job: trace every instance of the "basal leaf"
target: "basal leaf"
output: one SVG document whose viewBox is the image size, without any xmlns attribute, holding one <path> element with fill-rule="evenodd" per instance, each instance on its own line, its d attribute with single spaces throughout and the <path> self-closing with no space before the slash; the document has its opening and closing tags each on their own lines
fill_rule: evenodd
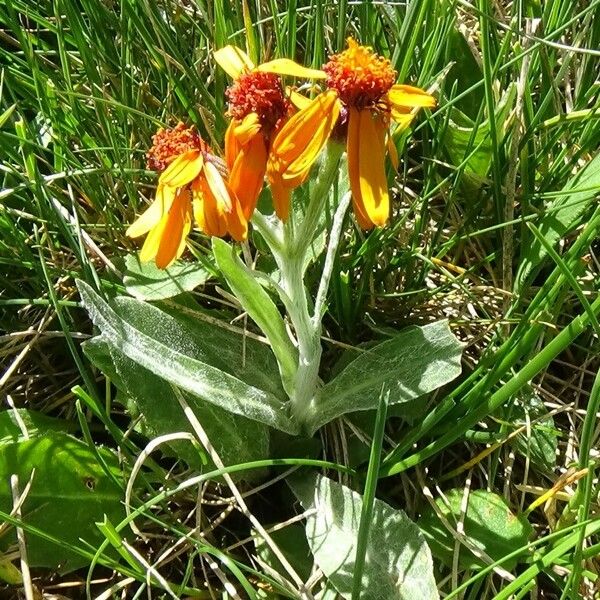
<svg viewBox="0 0 600 600">
<path fill-rule="evenodd" d="M 367 350 L 349 364 L 331 381 L 321 389 L 312 408 L 313 416 L 311 426 L 313 431 L 335 418 L 345 413 L 376 408 L 382 388 L 389 389 L 390 393 L 389 401 L 390 405 L 406 402 L 436 389 L 452 380 L 460 374 L 462 345 L 452 333 L 446 320 L 427 325 L 409 327 L 392 338 Z"/>
<path fill-rule="evenodd" d="M 95 547 L 104 540 L 94 524 L 106 515 L 114 522 L 120 522 L 125 515 L 122 503 L 124 493 L 105 472 L 99 463 L 93 451 L 84 443 L 64 433 L 48 432 L 32 439 L 0 444 L 0 510 L 10 514 L 13 504 L 10 480 L 12 474 L 18 474 L 21 491 L 25 486 L 35 468 L 33 483 L 22 508 L 23 521 L 66 543 L 60 546 L 31 535 L 27 535 L 27 550 L 29 566 L 56 568 L 61 572 L 69 572 L 87 564 L 86 560 L 68 548 L 68 544 L 82 547 L 81 539 Z M 114 454 L 104 449 L 98 449 L 117 480 L 121 477 L 118 461 Z M 15 540 L 12 534 L 1 539 L 3 547 Z"/>
<path fill-rule="evenodd" d="M 249 315 L 260 328 L 268 339 L 278 362 L 284 388 L 290 393 L 292 389 L 297 367 L 298 354 L 289 337 L 282 316 L 274 303 L 258 281 L 254 273 L 243 264 L 231 246 L 222 240 L 215 237 L 212 244 L 214 254 L 217 264 L 235 295 Z"/>
<path fill-rule="evenodd" d="M 439 598 L 433 573 L 432 559 L 426 542 L 418 528 L 403 511 L 394 509 L 376 498 L 370 530 L 362 582 L 361 600 L 431 600 Z M 335 587 L 343 598 L 351 599 L 355 556 L 362 504 L 362 496 L 350 489 L 323 476 L 291 479 L 290 485 L 305 510 L 315 509 L 306 519 L 306 535 L 316 563 Z"/>
<path fill-rule="evenodd" d="M 172 385 L 136 363 L 111 346 L 111 352 L 115 366 L 125 387 L 123 391 L 129 399 L 129 409 L 134 417 L 141 416 L 141 430 L 150 438 L 177 432 L 194 432 L 179 403 Z M 269 454 L 269 428 L 263 424 L 232 413 L 188 393 L 181 392 L 197 417 L 218 454 L 226 466 L 246 462 L 268 458 Z M 172 455 L 184 460 L 195 469 L 200 469 L 206 460 L 202 450 L 185 441 L 175 442 L 168 444 L 174 450 Z M 253 479 L 262 474 L 256 470 L 252 470 L 247 473 L 242 473 L 238 478 Z M 215 468 L 212 464 L 206 469 Z"/>
<path fill-rule="evenodd" d="M 84 282 L 78 280 L 78 285 L 83 302 L 95 324 L 100 328 L 105 339 L 126 356 L 163 379 L 203 399 L 235 414 L 241 415 L 293 434 L 297 432 L 297 427 L 291 421 L 287 414 L 284 406 L 273 394 L 245 383 L 239 379 L 207 363 L 192 357 L 178 349 L 174 339 L 160 340 L 154 338 L 152 334 L 146 334 L 126 319 L 121 317 Z"/>
<path fill-rule="evenodd" d="M 485 490 L 475 490 L 470 493 L 464 521 L 464 532 L 472 544 L 483 551 L 494 560 L 498 560 L 527 543 L 533 532 L 533 528 L 524 516 L 514 514 L 508 506 L 504 498 Z M 455 539 L 442 523 L 432 508 L 427 507 L 418 523 L 429 544 L 434 555 L 451 568 L 455 544 Z M 453 527 L 461 520 L 464 489 L 454 489 L 444 493 L 447 501 L 440 497 L 435 501 L 441 512 Z M 466 547 L 461 545 L 459 559 L 463 568 L 472 568 L 481 567 L 486 564 Z M 503 568 L 511 570 L 516 564 L 517 559 L 502 563 Z"/>
<path fill-rule="evenodd" d="M 166 269 L 159 269 L 152 261 L 144 263 L 140 262 L 137 255 L 128 255 L 125 260 L 126 271 L 124 275 L 123 282 L 128 293 L 137 298 L 144 300 L 159 300 L 169 298 L 193 289 L 202 284 L 210 277 L 210 273 L 201 263 L 185 263 L 178 260 Z"/>
<path fill-rule="evenodd" d="M 67 432 L 77 430 L 78 426 L 74 423 L 60 419 L 53 418 L 39 412 L 20 408 L 18 409 L 0 411 L 0 444 L 11 442 L 15 442 L 25 438 L 22 428 L 23 425 L 29 437 L 34 437 L 49 431 L 58 431 Z"/>
</svg>

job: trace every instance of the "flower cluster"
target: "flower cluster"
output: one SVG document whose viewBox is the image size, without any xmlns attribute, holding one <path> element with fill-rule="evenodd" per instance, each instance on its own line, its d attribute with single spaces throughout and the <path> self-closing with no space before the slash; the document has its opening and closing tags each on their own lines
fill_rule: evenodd
<svg viewBox="0 0 600 600">
<path fill-rule="evenodd" d="M 149 168 L 161 171 L 155 201 L 128 229 L 128 236 L 135 237 L 148 234 L 141 252 L 141 260 L 153 260 L 163 269 L 182 254 L 193 218 L 200 229 L 212 236 L 230 236 L 239 241 L 246 240 L 248 227 L 265 181 L 269 184 L 275 212 L 284 221 L 289 217 L 291 192 L 306 180 L 317 158 L 335 130 L 345 133 L 348 170 L 354 210 L 358 224 L 365 229 L 385 225 L 389 216 L 389 198 L 385 169 L 386 146 L 395 167 L 398 159 L 388 131 L 393 120 L 401 128 L 408 128 L 418 108 L 435 106 L 434 97 L 420 88 L 395 84 L 396 74 L 390 62 L 350 38 L 347 49 L 331 57 L 321 70 L 306 68 L 288 59 L 278 59 L 256 66 L 242 50 L 230 45 L 215 52 L 215 60 L 233 80 L 226 92 L 230 121 L 225 137 L 224 161 L 215 155 L 195 130 L 180 123 L 174 129 L 161 129 L 153 138 L 153 146 L 147 155 Z M 324 82 L 324 90 L 311 100 L 283 86 L 282 75 Z"/>
</svg>

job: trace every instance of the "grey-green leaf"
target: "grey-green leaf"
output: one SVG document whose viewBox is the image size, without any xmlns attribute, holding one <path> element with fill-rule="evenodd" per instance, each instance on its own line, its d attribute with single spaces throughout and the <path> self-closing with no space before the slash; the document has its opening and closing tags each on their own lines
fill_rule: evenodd
<svg viewBox="0 0 600 600">
<path fill-rule="evenodd" d="M 561 194 L 546 205 L 544 212 L 539 222 L 535 223 L 540 232 L 549 244 L 553 246 L 576 226 L 584 213 L 600 192 L 600 152 L 572 178 L 563 189 Z M 519 285 L 523 284 L 530 274 L 534 272 L 548 253 L 542 243 L 533 236 L 531 240 L 522 246 L 526 251 L 521 262 L 517 277 L 517 281 Z"/>
<path fill-rule="evenodd" d="M 235 295 L 249 315 L 260 328 L 268 339 L 278 362 L 284 388 L 290 393 L 293 388 L 293 384 L 297 368 L 298 354 L 289 337 L 282 316 L 272 300 L 257 280 L 253 272 L 245 266 L 235 253 L 234 248 L 219 238 L 213 238 L 213 251 L 217 264 Z"/>
<path fill-rule="evenodd" d="M 159 300 L 173 297 L 184 292 L 190 291 L 202 284 L 211 276 L 210 272 L 202 265 L 198 263 L 185 263 L 178 260 L 166 269 L 160 269 L 151 261 L 142 264 L 137 255 L 128 255 L 125 260 L 126 271 L 124 275 L 123 282 L 128 293 L 137 298 L 144 300 Z"/>
<path fill-rule="evenodd" d="M 394 509 L 376 498 L 370 530 L 362 582 L 361 600 L 433 600 L 439 598 L 433 573 L 433 564 L 428 546 L 418 527 L 409 519 L 403 511 Z M 357 539 L 363 498 L 352 490 L 323 476 L 315 478 L 297 478 L 290 481 L 292 489 L 306 511 L 311 510 L 306 522 L 306 533 L 315 561 L 344 599 L 351 599 Z"/>
<path fill-rule="evenodd" d="M 463 518 L 464 489 L 454 489 L 444 493 L 445 498 L 439 498 L 435 500 L 439 509 L 452 526 L 456 527 L 460 519 L 464 522 L 464 532 L 473 546 L 482 550 L 494 561 L 498 560 L 525 545 L 533 533 L 533 528 L 524 516 L 514 514 L 508 506 L 504 498 L 485 490 L 475 490 L 469 494 L 466 512 Z M 432 508 L 428 506 L 418 523 L 428 541 L 434 556 L 449 566 L 452 566 L 456 543 L 455 538 L 442 523 Z M 465 568 L 473 568 L 485 566 L 485 562 L 464 546 L 460 546 L 459 562 Z M 503 568 L 511 570 L 516 564 L 518 559 L 513 559 L 502 564 Z"/>
<path fill-rule="evenodd" d="M 85 283 L 79 280 L 78 285 L 82 300 L 93 321 L 100 329 L 105 339 L 126 356 L 163 379 L 201 398 L 235 414 L 244 416 L 292 434 L 297 433 L 298 428 L 290 419 L 282 402 L 271 393 L 247 384 L 235 377 L 205 362 L 196 359 L 172 347 L 173 340 L 160 340 L 148 335 L 120 316 Z"/>
<path fill-rule="evenodd" d="M 407 402 L 434 390 L 454 379 L 461 373 L 462 345 L 450 330 L 447 321 L 440 321 L 431 324 L 406 328 L 394 337 L 365 351 L 347 366 L 331 381 L 321 389 L 312 408 L 311 431 L 315 430 L 335 418 L 349 412 L 376 408 L 382 388 L 390 390 L 389 405 Z"/>
<path fill-rule="evenodd" d="M 80 538 L 93 547 L 99 546 L 103 538 L 94 524 L 106 515 L 114 522 L 120 522 L 125 516 L 123 505 L 123 492 L 106 473 L 98 462 L 94 453 L 86 444 L 64 433 L 48 432 L 41 437 L 0 444 L 0 510 L 10 514 L 13 504 L 9 475 L 18 474 L 20 489 L 24 489 L 34 469 L 33 483 L 22 508 L 23 521 L 62 541 L 61 545 L 51 543 L 32 534 L 27 536 L 27 550 L 29 566 L 57 569 L 61 572 L 68 572 L 88 564 L 88 560 L 68 547 L 75 546 L 86 548 Z M 119 479 L 121 474 L 116 456 L 107 450 L 98 449 L 114 477 Z M 2 547 L 13 541 L 9 536 L 2 539 Z"/>
<path fill-rule="evenodd" d="M 172 385 L 136 363 L 111 346 L 111 352 L 115 366 L 125 387 L 123 391 L 129 399 L 129 408 L 133 416 L 141 416 L 140 429 L 150 438 L 177 432 L 194 432 L 179 403 Z M 188 393 L 181 392 L 201 424 L 217 453 L 225 466 L 269 458 L 269 428 L 263 424 L 232 413 Z M 185 460 L 193 469 L 200 469 L 205 459 L 204 452 L 187 441 L 169 443 L 175 457 Z M 239 479 L 251 480 L 260 475 L 260 471 L 251 470 L 240 474 Z"/>
</svg>

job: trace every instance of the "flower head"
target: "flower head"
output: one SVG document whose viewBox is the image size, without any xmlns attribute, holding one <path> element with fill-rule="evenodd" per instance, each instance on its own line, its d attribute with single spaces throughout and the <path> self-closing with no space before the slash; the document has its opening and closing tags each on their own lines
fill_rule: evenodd
<svg viewBox="0 0 600 600">
<path fill-rule="evenodd" d="M 261 126 L 264 131 L 270 131 L 274 129 L 279 121 L 289 112 L 290 102 L 285 96 L 281 79 L 277 74 L 258 71 L 249 71 L 241 74 L 226 91 L 229 107 L 228 114 L 234 119 L 240 121 L 252 114 L 256 115 Z"/>
<path fill-rule="evenodd" d="M 170 129 L 161 128 L 152 137 L 153 145 L 146 154 L 148 168 L 152 170 L 159 171 L 164 171 L 171 161 L 182 154 L 190 150 L 199 149 L 203 151 L 208 151 L 208 147 L 193 127 L 186 127 L 183 122 L 179 122 L 174 128 Z"/>
<path fill-rule="evenodd" d="M 209 147 L 194 129 L 179 123 L 174 129 L 160 129 L 153 138 L 153 145 L 147 155 L 149 166 L 162 172 L 159 179 L 155 201 L 150 206 L 127 230 L 127 235 L 134 238 L 148 233 L 139 257 L 143 261 L 154 260 L 158 268 L 166 268 L 183 253 L 187 236 L 191 228 L 193 215 L 197 225 L 207 234 L 217 236 L 231 235 L 239 242 L 247 237 L 247 223 L 237 198 L 221 174 L 222 167 L 220 159 L 212 154 Z"/>
<path fill-rule="evenodd" d="M 347 155 L 349 176 L 355 213 L 360 226 L 366 229 L 385 225 L 389 216 L 389 197 L 385 172 L 386 137 L 394 158 L 396 149 L 389 142 L 388 127 L 392 119 L 402 128 L 408 127 L 418 107 L 435 107 L 435 99 L 425 91 L 414 87 L 394 84 L 396 73 L 388 60 L 350 38 L 346 50 L 331 57 L 322 70 L 328 89 L 316 97 L 311 104 L 299 111 L 283 125 L 273 141 L 267 170 L 274 196 L 279 195 L 282 201 L 289 201 L 290 192 L 305 180 L 312 165 L 332 134 L 341 113 L 347 123 Z"/>
<path fill-rule="evenodd" d="M 389 60 L 374 54 L 370 48 L 360 45 L 350 37 L 347 50 L 332 56 L 322 69 L 327 75 L 326 83 L 328 87 L 336 91 L 339 98 L 346 106 L 351 106 L 359 109 L 376 105 L 394 84 L 397 75 Z"/>
<path fill-rule="evenodd" d="M 256 66 L 242 50 L 233 46 L 227 46 L 216 51 L 214 55 L 217 62 L 232 78 L 233 82 L 226 92 L 228 103 L 228 114 L 232 118 L 225 137 L 225 157 L 230 174 L 229 181 L 232 188 L 240 200 L 245 217 L 250 220 L 263 186 L 272 140 L 292 112 L 292 105 L 286 94 L 281 75 L 310 78 L 315 77 L 323 78 L 324 74 L 320 71 L 305 68 L 289 59 L 278 59 Z M 288 203 L 278 203 L 278 197 L 274 193 L 275 209 L 280 218 L 287 218 Z"/>
</svg>

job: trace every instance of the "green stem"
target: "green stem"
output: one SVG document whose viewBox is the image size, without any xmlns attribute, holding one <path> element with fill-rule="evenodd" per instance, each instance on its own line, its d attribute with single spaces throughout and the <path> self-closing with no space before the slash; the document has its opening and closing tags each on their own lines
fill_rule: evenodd
<svg viewBox="0 0 600 600">
<path fill-rule="evenodd" d="M 288 300 L 286 308 L 298 340 L 298 367 L 290 399 L 291 417 L 302 426 L 310 422 L 315 410 L 314 400 L 319 381 L 319 371 L 322 351 L 320 339 L 321 329 L 321 315 L 313 317 L 304 282 L 304 276 L 308 263 L 307 256 L 312 243 L 318 232 L 331 187 L 337 176 L 340 158 L 343 152 L 343 145 L 329 142 L 319 163 L 319 174 L 310 189 L 309 201 L 303 218 L 300 223 L 295 222 L 293 210 L 288 222 L 283 229 L 283 242 L 279 251 L 272 246 L 273 254 L 279 266 L 281 277 L 280 285 Z M 320 289 L 321 295 L 327 292 Z"/>
</svg>

